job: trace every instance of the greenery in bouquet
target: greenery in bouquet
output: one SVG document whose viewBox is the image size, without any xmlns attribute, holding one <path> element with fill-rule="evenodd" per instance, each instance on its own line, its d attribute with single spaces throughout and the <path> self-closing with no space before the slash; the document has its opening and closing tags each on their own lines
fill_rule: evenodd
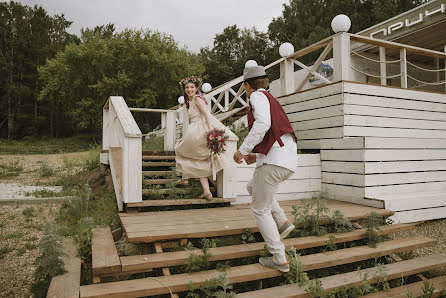
<svg viewBox="0 0 446 298">
<path fill-rule="evenodd" d="M 224 130 L 223 130 L 214 129 L 208 132 L 207 132 L 205 136 L 207 141 L 207 146 L 212 154 L 219 154 L 223 152 L 225 152 L 226 140 L 228 137 Z"/>
</svg>

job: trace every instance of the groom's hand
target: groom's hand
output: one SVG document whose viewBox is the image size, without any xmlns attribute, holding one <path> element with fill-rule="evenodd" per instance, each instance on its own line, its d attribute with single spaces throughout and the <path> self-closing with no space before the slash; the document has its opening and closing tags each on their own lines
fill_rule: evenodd
<svg viewBox="0 0 446 298">
<path fill-rule="evenodd" d="M 248 165 L 252 164 L 256 162 L 256 154 L 254 153 L 250 153 L 244 157 L 245 160 Z"/>
<path fill-rule="evenodd" d="M 242 158 L 243 160 L 244 156 L 241 152 L 237 150 L 234 154 L 233 157 L 234 161 L 238 164 L 241 164 L 242 162 Z"/>
</svg>

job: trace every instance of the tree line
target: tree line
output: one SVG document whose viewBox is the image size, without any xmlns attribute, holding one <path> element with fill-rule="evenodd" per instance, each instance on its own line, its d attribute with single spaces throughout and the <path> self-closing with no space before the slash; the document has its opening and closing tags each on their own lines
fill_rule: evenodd
<svg viewBox="0 0 446 298">
<path fill-rule="evenodd" d="M 0 138 L 22 138 L 26 136 L 64 137 L 86 133 L 100 135 L 102 119 L 102 108 L 109 95 L 122 95 L 131 107 L 169 108 L 174 105 L 181 92 L 177 82 L 189 74 L 201 76 L 214 87 L 241 75 L 246 60 L 253 59 L 263 66 L 279 58 L 278 47 L 284 42 L 291 42 L 297 50 L 332 35 L 330 24 L 333 17 L 341 13 L 348 15 L 353 23 L 350 32 L 355 33 L 426 2 L 422 0 L 291 0 L 283 6 L 282 15 L 272 20 L 266 33 L 254 28 L 240 28 L 236 25 L 226 27 L 223 31 L 215 36 L 213 46 L 202 48 L 198 54 L 179 46 L 172 36 L 152 30 L 125 30 L 117 33 L 113 24 L 83 29 L 79 37 L 65 31 L 73 23 L 61 15 L 50 16 L 41 6 L 29 7 L 13 1 L 0 3 Z M 147 132 L 158 124 L 159 120 L 148 119 L 149 115 L 138 114 L 137 123 L 144 123 L 141 129 Z M 308 61 L 316 58 L 309 56 Z"/>
</svg>

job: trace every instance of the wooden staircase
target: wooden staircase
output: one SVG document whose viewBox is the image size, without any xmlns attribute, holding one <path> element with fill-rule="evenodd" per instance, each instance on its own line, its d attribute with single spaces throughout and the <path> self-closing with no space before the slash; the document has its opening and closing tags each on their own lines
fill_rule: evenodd
<svg viewBox="0 0 446 298">
<path fill-rule="evenodd" d="M 201 193 L 201 188 L 198 184 L 198 182 L 190 181 L 191 186 L 186 186 L 176 183 L 180 178 L 175 171 L 176 162 L 175 161 L 175 152 L 169 151 L 164 151 L 160 152 L 154 151 L 143 151 L 142 156 L 142 172 L 143 180 L 142 187 L 143 201 L 136 203 L 127 203 L 128 208 L 175 206 L 206 205 L 228 203 L 235 201 L 235 198 L 220 198 L 216 197 L 216 186 L 211 186 L 210 189 L 214 196 L 214 199 L 210 201 L 198 198 Z M 194 197 L 187 196 L 192 193 L 197 195 Z"/>
<path fill-rule="evenodd" d="M 93 266 L 94 284 L 82 286 L 80 290 L 80 297 L 140 297 L 144 296 L 173 297 L 184 297 L 192 284 L 196 289 L 210 280 L 222 273 L 214 269 L 185 274 L 183 268 L 191 254 L 202 255 L 202 250 L 181 250 L 188 242 L 198 238 L 210 237 L 221 239 L 235 238 L 249 229 L 253 232 L 258 231 L 249 205 L 237 205 L 223 208 L 179 210 L 156 212 L 142 212 L 133 214 L 121 213 L 120 217 L 124 231 L 129 242 L 145 243 L 152 248 L 152 252 L 139 255 L 119 256 L 109 227 L 95 229 L 93 236 Z M 377 272 L 385 270 L 388 280 L 410 276 L 410 284 L 392 289 L 393 292 L 406 294 L 408 288 L 415 293 L 424 285 L 419 283 L 416 274 L 446 266 L 446 254 L 436 255 L 403 261 L 396 254 L 411 251 L 418 248 L 436 245 L 434 240 L 421 236 L 385 241 L 372 248 L 363 243 L 368 231 L 356 224 L 357 229 L 349 232 L 297 238 L 288 238 L 283 241 L 287 248 L 293 247 L 303 254 L 300 258 L 305 270 L 310 273 L 325 269 L 342 271 L 368 262 L 368 268 L 339 274 L 331 274 L 320 279 L 322 288 L 326 291 L 348 288 L 363 283 L 365 276 L 369 284 L 378 283 Z M 239 292 L 237 297 L 311 297 L 304 289 L 295 284 L 280 286 L 282 272 L 259 265 L 257 258 L 264 246 L 264 242 L 256 241 L 252 243 L 223 244 L 208 249 L 210 262 L 228 262 L 232 266 L 224 271 Z M 394 213 L 387 210 L 329 200 L 327 206 L 331 211 L 339 210 L 352 221 L 358 221 L 365 218 L 372 211 L 384 216 L 389 216 Z M 405 224 L 394 224 L 381 227 L 381 233 L 387 235 L 412 229 L 415 225 Z M 386 257 L 401 261 L 378 266 L 370 265 L 371 260 Z M 300 205 L 301 200 L 280 202 L 289 217 L 293 205 Z M 446 286 L 446 276 L 431 279 L 437 288 Z M 338 249 L 333 251 L 324 250 L 329 240 L 338 245 Z M 109 280 L 113 276 L 124 276 L 126 280 Z M 266 289 L 257 290 L 259 284 L 268 285 Z"/>
</svg>

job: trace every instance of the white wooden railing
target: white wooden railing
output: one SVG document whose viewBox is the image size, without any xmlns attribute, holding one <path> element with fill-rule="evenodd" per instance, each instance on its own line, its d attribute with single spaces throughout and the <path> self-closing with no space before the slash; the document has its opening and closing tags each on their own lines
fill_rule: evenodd
<svg viewBox="0 0 446 298">
<path fill-rule="evenodd" d="M 123 203 L 142 202 L 142 134 L 123 98 L 119 96 L 111 96 L 106 103 L 103 109 L 103 134 L 101 158 L 101 162 L 110 165 L 118 207 L 121 212 L 123 209 Z"/>
<path fill-rule="evenodd" d="M 373 38 L 342 32 L 326 38 L 316 43 L 297 51 L 291 55 L 277 60 L 265 67 L 265 70 L 280 64 L 280 78 L 278 83 L 279 87 L 274 90 L 277 97 L 313 88 L 309 82 L 312 76 L 319 79 L 324 85 L 340 81 L 355 81 L 355 73 L 360 72 L 367 76 L 380 78 L 381 84 L 385 85 L 387 79 L 401 77 L 400 88 L 419 88 L 425 85 L 435 86 L 444 85 L 443 92 L 446 92 L 446 85 L 445 80 L 440 80 L 442 73 L 446 74 L 445 68 L 440 68 L 440 60 L 446 60 L 445 53 Z M 213 114 L 231 111 L 238 102 L 245 107 L 249 102 L 245 95 L 243 83 L 237 90 L 233 88 L 243 82 L 243 76 L 240 76 L 212 90 L 204 96 L 211 102 L 211 110 Z M 380 67 L 380 72 L 376 74 L 369 73 L 352 65 L 352 56 L 365 56 L 355 50 L 356 46 L 352 47 L 350 43 L 360 43 L 369 45 L 366 49 L 373 47 L 379 47 L 379 59 L 374 59 Z M 430 69 L 411 63 L 407 58 L 408 53 L 434 58 L 436 68 Z M 317 72 L 318 67 L 328 58 L 332 59 L 333 73 L 332 79 L 325 77 Z M 436 79 L 431 81 L 418 79 L 408 71 L 409 66 L 426 72 L 434 72 Z M 324 48 L 315 62 L 308 66 L 303 63 L 298 59 Z M 399 73 L 390 75 L 386 74 L 386 65 L 395 62 L 400 63 Z M 391 61 L 386 61 L 386 49 L 399 50 L 399 59 Z M 299 66 L 303 74 L 296 75 L 295 65 Z M 408 84 L 408 81 L 415 82 L 419 84 Z"/>
</svg>

